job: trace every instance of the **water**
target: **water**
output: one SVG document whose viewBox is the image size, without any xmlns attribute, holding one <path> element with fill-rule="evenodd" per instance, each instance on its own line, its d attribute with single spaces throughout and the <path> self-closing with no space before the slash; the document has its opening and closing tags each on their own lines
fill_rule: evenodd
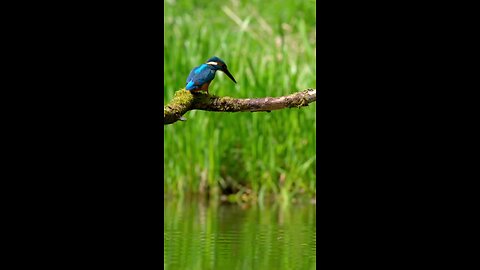
<svg viewBox="0 0 480 270">
<path fill-rule="evenodd" d="M 192 270 L 199 269 L 218 269 L 222 270 L 247 269 L 315 269 L 316 263 L 316 218 L 315 205 L 308 204 L 300 205 L 292 205 L 282 209 L 280 205 L 256 206 L 243 207 L 236 205 L 223 205 L 203 203 L 197 200 L 183 201 L 177 201 L 165 200 L 164 217 L 164 255 L 165 269 L 169 270 L 184 269 Z"/>
</svg>

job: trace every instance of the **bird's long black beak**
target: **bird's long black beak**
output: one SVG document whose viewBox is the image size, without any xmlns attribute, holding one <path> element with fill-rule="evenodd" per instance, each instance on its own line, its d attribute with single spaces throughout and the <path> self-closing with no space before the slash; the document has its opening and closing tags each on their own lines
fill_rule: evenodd
<svg viewBox="0 0 480 270">
<path fill-rule="evenodd" d="M 233 76 L 228 70 L 229 69 L 225 68 L 221 70 L 235 83 L 237 83 Z"/>
</svg>

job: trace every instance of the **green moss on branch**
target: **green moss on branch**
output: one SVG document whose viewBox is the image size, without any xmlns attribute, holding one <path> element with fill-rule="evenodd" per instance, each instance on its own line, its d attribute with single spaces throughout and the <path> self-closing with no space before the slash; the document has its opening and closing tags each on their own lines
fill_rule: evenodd
<svg viewBox="0 0 480 270">
<path fill-rule="evenodd" d="M 316 101 L 316 89 L 309 89 L 289 95 L 280 97 L 251 98 L 243 99 L 228 97 L 221 97 L 211 96 L 205 93 L 199 92 L 194 93 L 181 89 L 175 93 L 174 97 L 170 103 L 164 106 L 164 125 L 172 124 L 181 119 L 184 114 L 191 110 L 200 110 L 222 112 L 251 112 L 270 111 L 294 107 L 298 108 L 308 106 L 309 103 Z"/>
</svg>

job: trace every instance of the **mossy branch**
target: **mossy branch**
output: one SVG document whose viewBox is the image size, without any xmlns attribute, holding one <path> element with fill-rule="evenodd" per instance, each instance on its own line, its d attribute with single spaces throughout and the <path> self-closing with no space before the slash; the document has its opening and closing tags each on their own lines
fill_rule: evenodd
<svg viewBox="0 0 480 270">
<path fill-rule="evenodd" d="M 250 98 L 243 99 L 228 97 L 221 97 L 213 96 L 200 92 L 193 93 L 182 89 L 175 93 L 174 97 L 170 103 L 164 106 L 164 125 L 172 124 L 180 120 L 185 113 L 191 110 L 199 110 L 221 112 L 258 112 L 265 111 L 269 112 L 275 110 L 296 107 L 298 108 L 306 106 L 310 103 L 316 101 L 316 89 L 308 89 L 285 96 L 278 97 Z"/>
</svg>

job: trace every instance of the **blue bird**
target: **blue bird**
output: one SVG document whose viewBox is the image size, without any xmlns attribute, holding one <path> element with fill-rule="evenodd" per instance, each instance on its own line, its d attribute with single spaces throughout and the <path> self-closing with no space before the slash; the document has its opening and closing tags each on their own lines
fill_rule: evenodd
<svg viewBox="0 0 480 270">
<path fill-rule="evenodd" d="M 208 59 L 206 63 L 192 69 L 186 81 L 186 90 L 194 92 L 197 91 L 206 91 L 208 95 L 208 88 L 211 82 L 215 77 L 216 70 L 219 70 L 225 73 L 233 82 L 237 83 L 236 81 L 227 68 L 227 66 L 224 61 L 219 58 L 215 56 L 209 59 Z"/>
</svg>

